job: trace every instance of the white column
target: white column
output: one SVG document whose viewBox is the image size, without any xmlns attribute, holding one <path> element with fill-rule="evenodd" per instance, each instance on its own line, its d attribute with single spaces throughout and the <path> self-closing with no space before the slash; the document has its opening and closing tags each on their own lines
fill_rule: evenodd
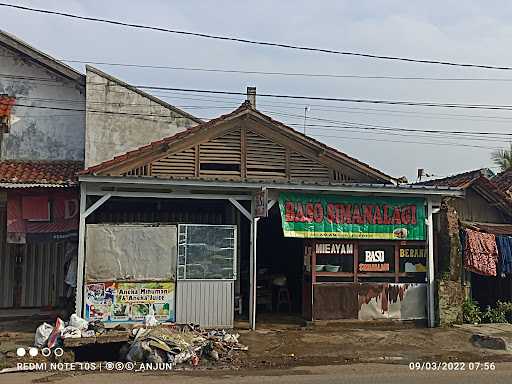
<svg viewBox="0 0 512 384">
<path fill-rule="evenodd" d="M 250 284 L 249 311 L 249 323 L 250 329 L 255 330 L 256 326 L 256 312 L 257 276 L 257 225 L 259 218 L 254 218 L 254 211 L 255 209 L 254 200 L 251 203 L 251 211 L 250 238 Z"/>
<path fill-rule="evenodd" d="M 86 218 L 85 214 L 86 210 L 86 201 L 87 195 L 85 183 L 80 183 L 80 200 L 79 233 L 77 268 L 76 304 L 75 311 L 79 316 L 84 316 L 84 308 L 83 304 L 84 292 L 84 277 L 85 255 L 85 240 Z"/>
<path fill-rule="evenodd" d="M 434 241 L 433 230 L 433 212 L 432 201 L 428 199 L 427 208 L 427 234 L 428 256 L 428 296 L 427 294 L 428 302 L 428 323 L 431 328 L 435 327 L 435 291 L 434 256 L 434 246 L 433 239 Z"/>
</svg>

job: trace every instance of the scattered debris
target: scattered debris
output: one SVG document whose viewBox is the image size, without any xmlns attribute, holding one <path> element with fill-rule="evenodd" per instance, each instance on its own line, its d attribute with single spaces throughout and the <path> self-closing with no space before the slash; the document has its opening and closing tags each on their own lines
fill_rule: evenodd
<svg viewBox="0 0 512 384">
<path fill-rule="evenodd" d="M 228 333 L 224 330 L 207 331 L 193 325 L 171 326 L 160 325 L 152 328 L 134 328 L 130 348 L 122 358 L 132 362 L 163 363 L 181 364 L 190 361 L 193 366 L 198 365 L 202 357 L 215 362 L 229 357 L 236 351 L 245 351 L 249 349 L 238 342 L 239 334 Z"/>
<path fill-rule="evenodd" d="M 188 362 L 193 366 L 197 366 L 203 357 L 212 362 L 221 362 L 230 364 L 237 359 L 237 352 L 249 350 L 246 346 L 239 343 L 239 334 L 229 332 L 225 330 L 205 330 L 196 325 L 159 324 L 153 314 L 147 315 L 144 324 L 130 325 L 131 329 L 124 325 L 106 329 L 104 324 L 100 321 L 88 322 L 75 314 L 73 314 L 67 323 L 58 318 L 54 327 L 46 323 L 39 326 L 36 332 L 35 343 L 38 348 L 49 347 L 50 349 L 60 346 L 67 348 L 76 348 L 93 344 L 124 343 L 120 350 L 120 356 L 112 356 L 112 360 L 122 360 L 133 362 L 159 364 L 168 363 L 176 365 Z"/>
</svg>

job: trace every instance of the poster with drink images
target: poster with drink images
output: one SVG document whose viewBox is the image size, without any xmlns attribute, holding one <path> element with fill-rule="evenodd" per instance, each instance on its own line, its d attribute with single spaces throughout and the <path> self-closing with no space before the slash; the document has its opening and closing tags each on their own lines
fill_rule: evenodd
<svg viewBox="0 0 512 384">
<path fill-rule="evenodd" d="M 100 320 L 107 323 L 122 322 L 143 322 L 145 317 L 152 313 L 158 321 L 167 322 L 175 322 L 175 282 L 103 282 L 101 283 L 90 283 L 86 285 L 85 319 L 89 321 Z"/>
</svg>

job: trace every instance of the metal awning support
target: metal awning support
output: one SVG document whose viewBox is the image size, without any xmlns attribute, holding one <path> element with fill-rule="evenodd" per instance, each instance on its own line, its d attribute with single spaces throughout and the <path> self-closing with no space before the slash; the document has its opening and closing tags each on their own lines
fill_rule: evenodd
<svg viewBox="0 0 512 384">
<path fill-rule="evenodd" d="M 84 278 L 85 256 L 85 240 L 86 218 L 95 211 L 109 199 L 112 195 L 108 193 L 104 195 L 88 208 L 87 207 L 87 189 L 85 184 L 82 184 L 80 190 L 80 205 L 79 228 L 79 241 L 78 248 L 77 271 L 76 302 L 75 300 L 75 312 L 82 317 L 85 315 L 83 306 L 84 298 Z"/>
<path fill-rule="evenodd" d="M 232 198 L 228 199 L 250 222 L 250 269 L 249 274 L 250 286 L 249 293 L 250 291 L 249 302 L 249 323 L 250 329 L 254 330 L 256 326 L 256 315 L 257 273 L 257 225 L 259 218 L 255 216 L 255 204 L 253 199 L 251 202 L 251 212 L 249 213 L 239 202 Z"/>
</svg>

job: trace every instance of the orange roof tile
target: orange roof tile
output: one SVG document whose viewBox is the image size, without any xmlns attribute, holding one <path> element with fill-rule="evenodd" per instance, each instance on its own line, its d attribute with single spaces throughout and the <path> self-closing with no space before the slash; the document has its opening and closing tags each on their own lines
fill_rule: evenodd
<svg viewBox="0 0 512 384">
<path fill-rule="evenodd" d="M 40 184 L 70 186 L 77 184 L 77 173 L 83 169 L 83 162 L 77 161 L 25 161 L 8 160 L 4 161 L 0 161 L 0 183 L 25 184 Z"/>
</svg>

